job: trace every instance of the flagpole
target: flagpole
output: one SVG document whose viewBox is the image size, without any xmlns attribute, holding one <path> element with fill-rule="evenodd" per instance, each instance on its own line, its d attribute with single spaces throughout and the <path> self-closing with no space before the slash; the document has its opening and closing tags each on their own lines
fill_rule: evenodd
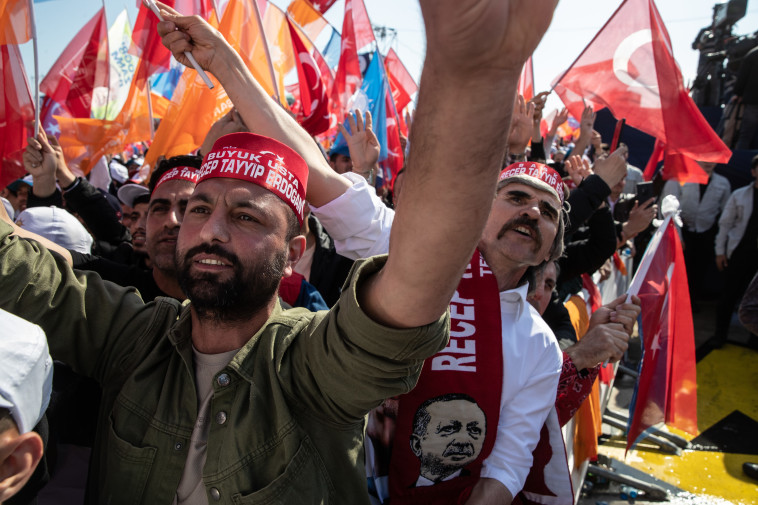
<svg viewBox="0 0 758 505">
<path fill-rule="evenodd" d="M 278 103 L 282 104 L 278 89 L 277 82 L 274 70 L 269 51 L 269 47 L 266 35 L 264 29 L 262 19 L 258 5 L 257 0 L 251 0 L 255 10 L 256 20 L 264 47 L 264 52 L 272 81 L 272 85 L 274 92 L 274 97 Z"/>
<path fill-rule="evenodd" d="M 212 3 L 214 11 L 216 14 L 218 22 L 220 22 L 221 18 L 221 15 L 218 6 L 217 0 L 212 0 Z"/>
<path fill-rule="evenodd" d="M 149 77 L 145 79 L 146 81 L 147 101 L 149 118 L 150 128 L 150 140 L 153 141 L 155 133 L 153 113 L 151 94 L 151 85 Z"/>
<path fill-rule="evenodd" d="M 108 107 L 110 100 L 111 85 L 110 84 L 110 48 L 109 33 L 107 19 L 107 13 L 106 9 L 105 0 L 101 0 L 105 19 L 106 21 L 106 35 L 105 40 L 107 51 L 107 67 L 108 73 L 107 88 L 106 101 L 103 118 L 101 118 L 107 121 Z"/>
<path fill-rule="evenodd" d="M 33 0 L 27 0 L 29 8 L 31 29 L 32 29 L 33 50 L 34 60 L 35 82 L 34 88 L 35 94 L 35 108 L 34 131 L 34 137 L 37 138 L 39 134 L 40 118 L 40 104 L 39 81 L 39 69 L 38 46 L 36 23 L 33 4 Z"/>
<path fill-rule="evenodd" d="M 568 73 L 574 66 L 580 58 L 584 55 L 587 50 L 611 21 L 624 5 L 627 2 L 624 0 L 622 2 L 612 15 L 595 35 L 592 40 L 588 43 L 579 55 L 565 71 L 561 74 L 560 78 L 555 81 L 550 90 L 550 93 L 552 93 L 557 85 Z"/>
</svg>

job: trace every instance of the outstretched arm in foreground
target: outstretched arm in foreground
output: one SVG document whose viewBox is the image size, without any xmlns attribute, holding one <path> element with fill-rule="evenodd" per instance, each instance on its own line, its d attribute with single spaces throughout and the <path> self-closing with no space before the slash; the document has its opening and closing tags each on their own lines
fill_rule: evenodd
<svg viewBox="0 0 758 505">
<path fill-rule="evenodd" d="M 428 47 L 412 136 L 405 187 L 408 203 L 396 217 L 387 265 L 365 285 L 361 295 L 361 305 L 376 321 L 397 327 L 420 326 L 434 321 L 444 312 L 477 243 L 488 214 L 503 156 L 517 82 L 524 61 L 531 54 L 550 23 L 556 0 L 540 0 L 537 7 L 525 0 L 423 0 L 421 4 L 427 30 Z M 330 175 L 318 168 L 326 163 L 310 137 L 282 110 L 268 98 L 243 65 L 239 56 L 226 44 L 220 43 L 218 33 L 197 17 L 185 18 L 174 15 L 163 5 L 167 21 L 158 26 L 165 44 L 182 63 L 188 63 L 182 53 L 190 50 L 198 62 L 220 80 L 250 130 L 286 142 L 303 156 L 311 169 L 308 196 L 316 206 L 322 205 L 342 193 L 345 189 L 312 198 Z M 441 194 L 449 195 L 444 200 L 436 197 Z M 450 194 L 451 185 L 457 190 Z"/>
</svg>

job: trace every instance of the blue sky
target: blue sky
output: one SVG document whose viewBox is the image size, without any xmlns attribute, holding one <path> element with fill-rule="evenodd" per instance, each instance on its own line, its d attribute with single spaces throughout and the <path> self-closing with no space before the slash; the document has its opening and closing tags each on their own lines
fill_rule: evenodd
<svg viewBox="0 0 758 505">
<path fill-rule="evenodd" d="M 582 0 L 572 1 L 564 0 L 559 3 L 552 25 L 534 54 L 535 79 L 538 90 L 549 89 L 550 82 L 571 63 L 620 4 L 621 0 Z M 43 77 L 67 43 L 102 5 L 101 0 L 49 0 L 35 5 L 39 40 L 40 73 Z M 364 0 L 372 23 L 394 29 L 397 35 L 392 40 L 392 45 L 417 81 L 421 70 L 425 48 L 423 23 L 417 1 L 412 0 Z M 709 24 L 714 0 L 658 0 L 657 4 L 671 37 L 675 56 L 681 68 L 685 83 L 694 78 L 698 55 L 690 46 L 700 28 Z M 127 8 L 131 22 L 136 21 L 136 0 L 104 0 L 110 25 L 123 8 Z M 758 6 L 748 3 L 748 15 L 737 24 L 734 31 L 738 34 L 750 33 L 758 30 Z M 344 0 L 339 0 L 325 16 L 337 29 L 341 29 Z M 32 51 L 31 42 L 22 46 L 22 53 L 28 72 L 29 79 L 33 84 Z M 378 43 L 383 52 L 390 46 L 390 36 Z M 290 0 L 272 0 L 275 5 L 285 8 Z M 553 96 L 548 104 L 548 109 L 561 105 Z"/>
</svg>

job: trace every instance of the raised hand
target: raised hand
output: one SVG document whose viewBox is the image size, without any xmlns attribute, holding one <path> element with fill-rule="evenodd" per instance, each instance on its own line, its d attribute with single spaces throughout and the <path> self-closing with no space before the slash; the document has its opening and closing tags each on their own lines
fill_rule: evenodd
<svg viewBox="0 0 758 505">
<path fill-rule="evenodd" d="M 562 108 L 556 115 L 552 123 L 549 131 L 551 136 L 555 134 L 558 128 L 568 120 L 569 114 L 568 109 Z"/>
<path fill-rule="evenodd" d="M 533 124 L 533 118 L 535 107 L 533 102 L 526 102 L 523 96 L 518 95 L 514 105 L 508 142 L 509 152 L 513 154 L 522 154 L 525 150 L 532 136 Z"/>
<path fill-rule="evenodd" d="M 572 155 L 565 160 L 564 166 L 573 183 L 578 187 L 584 179 L 590 176 L 593 172 L 590 166 L 589 161 L 578 155 Z"/>
<path fill-rule="evenodd" d="M 602 159 L 598 159 L 594 165 L 593 169 L 595 174 L 602 178 L 605 183 L 611 188 L 620 183 L 627 173 L 625 155 L 627 151 L 627 147 L 620 147 L 609 156 Z"/>
<path fill-rule="evenodd" d="M 635 202 L 634 207 L 630 210 L 629 218 L 623 227 L 624 235 L 626 239 L 632 238 L 647 228 L 657 214 L 658 206 L 654 204 L 655 198 L 652 198 L 640 205 L 640 202 Z"/>
<path fill-rule="evenodd" d="M 420 0 L 421 8 L 425 21 L 428 45 L 427 60 L 458 73 L 500 71 L 520 73 L 523 64 L 532 53 L 550 24 L 558 0 Z"/>
<path fill-rule="evenodd" d="M 201 146 L 200 151 L 203 155 L 209 153 L 217 139 L 227 134 L 239 132 L 245 132 L 249 131 L 236 109 L 232 108 L 229 112 L 212 125 Z"/>
<path fill-rule="evenodd" d="M 162 39 L 162 44 L 171 51 L 176 60 L 188 67 L 193 67 L 184 53 L 189 50 L 203 69 L 213 72 L 225 63 L 218 56 L 218 52 L 231 48 L 226 42 L 222 34 L 199 16 L 183 16 L 172 8 L 160 2 L 156 2 L 164 21 L 158 24 L 158 32 Z"/>
<path fill-rule="evenodd" d="M 41 133 L 36 139 L 32 137 L 28 138 L 26 147 L 22 157 L 25 169 L 30 174 L 35 178 L 51 178 L 55 181 L 55 173 L 57 168 L 58 158 L 57 153 L 53 150 L 44 133 Z"/>
<path fill-rule="evenodd" d="M 580 122 L 580 126 L 581 130 L 580 135 L 591 136 L 596 116 L 592 107 L 587 105 L 583 111 L 582 116 Z"/>
<path fill-rule="evenodd" d="M 370 171 L 375 168 L 377 162 L 380 154 L 380 145 L 376 136 L 372 129 L 372 116 L 368 110 L 365 114 L 365 122 L 359 110 L 355 110 L 355 114 L 348 114 L 347 118 L 350 128 L 350 132 L 345 128 L 343 124 L 338 125 L 340 130 L 347 142 L 353 166 L 353 171 L 365 176 Z"/>
</svg>

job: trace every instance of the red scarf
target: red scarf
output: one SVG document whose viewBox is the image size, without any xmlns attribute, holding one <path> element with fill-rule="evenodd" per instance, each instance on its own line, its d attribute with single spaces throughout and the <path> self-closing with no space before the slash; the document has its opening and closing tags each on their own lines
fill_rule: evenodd
<svg viewBox="0 0 758 505">
<path fill-rule="evenodd" d="M 409 393 L 400 397 L 389 475 L 389 489 L 392 505 L 411 503 L 455 504 L 465 502 L 479 477 L 483 461 L 490 454 L 497 434 L 503 378 L 501 312 L 496 279 L 477 250 L 451 302 L 451 337 L 447 347 L 426 361 L 417 386 Z"/>
</svg>

